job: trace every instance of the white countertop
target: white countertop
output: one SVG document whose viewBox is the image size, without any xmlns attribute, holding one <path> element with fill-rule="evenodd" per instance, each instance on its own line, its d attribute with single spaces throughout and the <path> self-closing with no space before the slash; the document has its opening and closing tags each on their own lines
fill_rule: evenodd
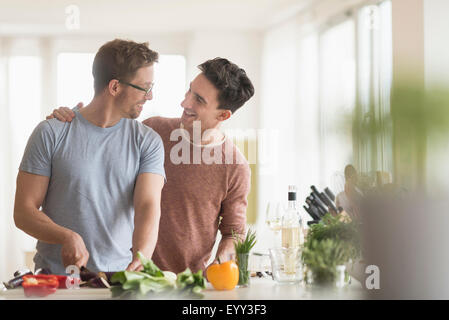
<svg viewBox="0 0 449 320">
<path fill-rule="evenodd" d="M 318 288 L 301 284 L 292 285 L 288 284 L 278 285 L 270 278 L 251 278 L 250 286 L 245 288 L 236 288 L 232 290 L 220 291 L 213 289 L 210 283 L 207 283 L 207 287 L 203 290 L 204 296 L 203 300 L 312 300 L 333 299 L 342 300 L 364 299 L 364 291 L 360 283 L 353 279 L 351 284 L 343 288 Z M 90 288 L 70 289 L 61 289 L 54 293 L 44 298 L 32 297 L 26 297 L 21 287 L 14 290 L 0 291 L 0 300 L 42 299 L 51 300 L 98 300 L 111 299 L 111 293 L 109 289 L 96 289 Z"/>
</svg>

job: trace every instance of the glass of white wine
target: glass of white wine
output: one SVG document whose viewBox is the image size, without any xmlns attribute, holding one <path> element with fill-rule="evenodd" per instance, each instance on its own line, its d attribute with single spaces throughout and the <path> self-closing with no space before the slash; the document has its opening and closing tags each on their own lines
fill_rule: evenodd
<svg viewBox="0 0 449 320">
<path fill-rule="evenodd" d="M 270 201 L 267 205 L 266 212 L 265 221 L 270 230 L 273 231 L 275 238 L 275 243 L 276 245 L 280 245 L 279 241 L 279 235 L 281 230 L 282 224 L 282 212 L 281 203 L 277 201 Z"/>
</svg>

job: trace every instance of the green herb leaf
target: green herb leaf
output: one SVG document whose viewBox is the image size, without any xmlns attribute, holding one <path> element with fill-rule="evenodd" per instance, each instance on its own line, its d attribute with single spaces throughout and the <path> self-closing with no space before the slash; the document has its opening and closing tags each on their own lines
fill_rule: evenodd
<svg viewBox="0 0 449 320">
<path fill-rule="evenodd" d="M 234 243 L 236 254 L 245 253 L 249 253 L 256 243 L 256 232 L 250 229 L 248 231 L 246 236 L 244 240 L 242 241 L 240 237 L 232 230 L 232 234 L 234 238 Z"/>
<path fill-rule="evenodd" d="M 164 277 L 164 275 L 162 271 L 157 267 L 151 259 L 147 259 L 141 252 L 138 252 L 137 255 L 141 262 L 144 269 L 143 271 L 148 274 L 153 276 L 160 277 Z"/>
</svg>

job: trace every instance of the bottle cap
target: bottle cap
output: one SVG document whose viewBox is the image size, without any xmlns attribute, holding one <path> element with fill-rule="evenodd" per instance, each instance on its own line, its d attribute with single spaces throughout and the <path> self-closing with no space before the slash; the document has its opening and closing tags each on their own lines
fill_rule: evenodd
<svg viewBox="0 0 449 320">
<path fill-rule="evenodd" d="M 294 185 L 289 185 L 288 188 L 288 201 L 296 201 L 296 186 Z"/>
</svg>

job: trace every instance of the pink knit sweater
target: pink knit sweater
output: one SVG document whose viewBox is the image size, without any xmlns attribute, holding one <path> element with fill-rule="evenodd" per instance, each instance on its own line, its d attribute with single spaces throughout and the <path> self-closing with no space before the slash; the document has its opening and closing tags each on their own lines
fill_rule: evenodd
<svg viewBox="0 0 449 320">
<path fill-rule="evenodd" d="M 147 119 L 143 123 L 152 128 L 160 135 L 163 141 L 165 150 L 165 169 L 167 181 L 162 191 L 161 206 L 161 215 L 158 241 L 152 259 L 163 270 L 168 270 L 177 273 L 183 271 L 188 267 L 194 272 L 205 269 L 215 242 L 218 229 L 224 238 L 232 237 L 232 231 L 242 234 L 245 232 L 247 199 L 250 189 L 250 168 L 245 158 L 230 140 L 226 139 L 220 146 L 195 146 L 186 139 L 175 133 L 173 137 L 174 141 L 170 141 L 170 136 L 174 130 L 180 128 L 180 119 L 155 117 Z M 208 155 L 216 158 L 221 151 L 221 163 L 217 164 L 209 160 Z M 180 164 L 181 152 L 184 157 Z"/>
</svg>

